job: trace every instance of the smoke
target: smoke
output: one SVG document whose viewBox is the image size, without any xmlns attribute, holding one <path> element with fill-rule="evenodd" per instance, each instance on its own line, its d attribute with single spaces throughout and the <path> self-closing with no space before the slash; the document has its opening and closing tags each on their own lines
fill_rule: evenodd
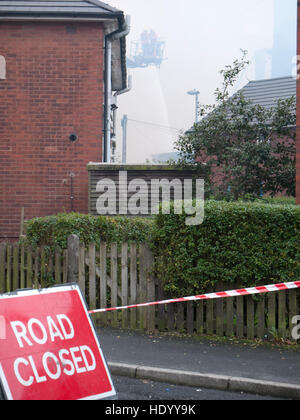
<svg viewBox="0 0 300 420">
<path fill-rule="evenodd" d="M 186 92 L 196 88 L 200 93 L 200 103 L 212 103 L 214 99 L 213 93 L 221 81 L 220 70 L 240 56 L 240 48 L 247 50 L 252 63 L 239 82 L 239 89 L 255 76 L 255 54 L 257 50 L 272 49 L 274 34 L 274 0 L 229 0 L 225 2 L 221 0 L 189 0 L 184 2 L 180 0 L 109 0 L 110 4 L 122 10 L 132 18 L 132 29 L 127 41 L 129 50 L 131 42 L 137 40 L 143 31 L 153 29 L 166 43 L 166 60 L 160 68 L 137 69 L 129 70 L 133 77 L 133 88 L 131 92 L 119 97 L 118 124 L 118 151 L 121 155 L 121 134 L 120 121 L 125 113 L 130 120 L 137 120 L 157 125 L 157 126 L 128 121 L 128 145 L 127 150 L 128 162 L 143 163 L 147 159 L 151 160 L 152 155 L 172 151 L 172 145 L 178 134 L 177 129 L 185 131 L 191 127 L 194 121 L 195 102 L 193 97 L 188 96 Z M 286 1 L 280 0 L 285 8 Z M 171 127 L 169 131 L 164 127 Z"/>
</svg>

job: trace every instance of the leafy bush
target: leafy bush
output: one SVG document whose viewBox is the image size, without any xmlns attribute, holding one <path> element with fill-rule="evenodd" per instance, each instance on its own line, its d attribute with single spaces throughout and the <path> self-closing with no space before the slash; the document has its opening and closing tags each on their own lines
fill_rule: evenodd
<svg viewBox="0 0 300 420">
<path fill-rule="evenodd" d="M 300 206 L 268 204 L 258 202 L 226 202 L 210 200 L 205 202 L 205 219 L 201 226 L 186 226 L 185 222 L 187 215 L 156 215 L 154 221 L 142 218 L 110 217 L 93 216 L 73 213 L 28 220 L 26 242 L 35 247 L 41 245 L 67 247 L 67 239 L 70 234 L 77 234 L 84 243 L 99 243 L 100 239 L 107 242 L 149 242 L 155 255 L 155 269 L 157 277 L 162 280 L 165 290 L 173 296 L 191 295 L 206 292 L 222 281 L 225 288 L 246 287 L 265 284 L 300 280 Z"/>
<path fill-rule="evenodd" d="M 296 201 L 295 197 L 286 197 L 284 196 L 272 197 L 265 196 L 260 199 L 255 200 L 258 201 L 262 203 L 272 204 L 291 205 L 296 205 Z"/>
<path fill-rule="evenodd" d="M 221 281 L 229 288 L 237 286 L 242 287 L 299 280 L 300 276 L 300 207 L 284 205 L 274 205 L 246 202 L 228 202 L 206 201 L 205 206 L 205 218 L 203 224 L 199 226 L 185 226 L 186 215 L 157 215 L 153 231 L 152 246 L 155 256 L 155 268 L 157 275 L 163 282 L 166 291 L 178 296 L 198 294 L 208 290 Z"/>
<path fill-rule="evenodd" d="M 34 247 L 44 245 L 52 247 L 58 246 L 64 249 L 67 247 L 67 240 L 69 235 L 76 234 L 84 244 L 94 243 L 98 244 L 100 239 L 107 242 L 128 242 L 132 241 L 139 242 L 144 242 L 148 239 L 152 222 L 146 219 L 140 218 L 112 217 L 95 216 L 83 214 L 73 213 L 68 214 L 64 213 L 57 215 L 32 219 L 26 222 L 26 242 Z"/>
<path fill-rule="evenodd" d="M 296 198 L 292 196 L 276 196 L 274 197 L 266 195 L 262 197 L 258 197 L 251 194 L 246 194 L 242 197 L 237 200 L 235 200 L 232 194 L 227 192 L 228 193 L 223 193 L 212 195 L 214 194 L 210 194 L 209 199 L 211 200 L 218 201 L 237 202 L 235 201 L 246 202 L 254 202 L 263 204 L 286 205 L 296 205 Z"/>
</svg>

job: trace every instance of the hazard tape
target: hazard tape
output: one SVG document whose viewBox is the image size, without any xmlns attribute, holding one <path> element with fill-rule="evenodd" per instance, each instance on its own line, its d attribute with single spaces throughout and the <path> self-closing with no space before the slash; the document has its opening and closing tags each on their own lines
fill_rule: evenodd
<svg viewBox="0 0 300 420">
<path fill-rule="evenodd" d="M 143 307 L 159 305 L 164 305 L 173 303 L 177 303 L 189 301 L 193 301 L 224 298 L 260 294 L 300 288 L 300 281 L 298 282 L 294 282 L 277 284 L 241 289 L 232 290 L 228 291 L 211 293 L 180 298 L 170 299 L 159 301 L 148 302 L 148 303 L 135 304 L 124 306 L 114 307 L 102 309 L 92 310 L 88 312 L 91 314 L 113 311 Z"/>
</svg>

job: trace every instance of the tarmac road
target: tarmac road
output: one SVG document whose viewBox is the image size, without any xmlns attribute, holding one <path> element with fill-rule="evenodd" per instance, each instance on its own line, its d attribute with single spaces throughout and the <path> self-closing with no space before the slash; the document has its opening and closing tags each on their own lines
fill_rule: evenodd
<svg viewBox="0 0 300 420">
<path fill-rule="evenodd" d="M 241 393 L 236 393 L 199 388 L 196 388 L 184 386 L 172 385 L 165 383 L 155 382 L 148 380 L 140 380 L 119 376 L 112 376 L 113 382 L 118 396 L 118 400 L 122 401 L 127 400 L 138 401 L 136 400 L 153 401 L 159 400 L 162 401 L 199 401 L 216 400 L 221 401 L 230 400 L 234 401 L 243 400 L 276 400 L 275 398 Z"/>
<path fill-rule="evenodd" d="M 300 353 L 299 349 L 265 346 L 259 346 L 255 343 L 248 343 L 236 342 L 236 340 L 220 342 L 204 338 L 198 339 L 186 336 L 181 337 L 172 335 L 160 334 L 150 334 L 107 328 L 98 328 L 97 330 L 103 352 L 112 374 L 118 376 L 126 376 L 133 379 L 157 381 L 165 383 L 230 392 L 244 392 L 243 397 L 247 394 L 300 400 Z M 224 398 L 222 393 L 218 393 L 219 397 Z M 237 399 L 237 394 L 230 397 Z M 208 392 L 207 396 L 212 395 Z"/>
<path fill-rule="evenodd" d="M 204 339 L 198 339 L 160 334 L 150 334 L 107 328 L 98 328 L 99 339 L 104 355 L 109 362 L 115 362 L 182 370 L 194 372 L 224 375 L 268 381 L 276 381 L 289 384 L 300 385 L 300 351 L 260 346 L 252 346 L 227 342 L 221 342 Z"/>
</svg>

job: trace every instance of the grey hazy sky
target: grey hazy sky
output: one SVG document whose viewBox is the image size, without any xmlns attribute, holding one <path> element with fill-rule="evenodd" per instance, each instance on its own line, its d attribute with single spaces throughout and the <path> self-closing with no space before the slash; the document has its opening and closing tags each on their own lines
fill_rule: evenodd
<svg viewBox="0 0 300 420">
<path fill-rule="evenodd" d="M 128 37 L 127 45 L 128 51 L 132 41 L 137 40 L 144 29 L 152 29 L 166 41 L 166 60 L 160 69 L 153 68 L 128 70 L 133 78 L 133 90 L 119 98 L 118 125 L 122 115 L 127 114 L 129 119 L 147 122 L 187 130 L 194 122 L 194 99 L 185 93 L 189 90 L 196 88 L 201 91 L 201 103 L 211 103 L 213 99 L 213 92 L 220 82 L 219 70 L 240 56 L 240 48 L 249 50 L 249 58 L 252 59 L 256 50 L 273 47 L 273 0 L 124 0 L 107 0 L 109 4 L 118 8 L 131 16 L 131 33 Z M 173 142 L 177 134 L 175 130 L 169 130 L 129 120 L 128 129 L 128 162 L 143 162 L 153 154 L 171 151 Z M 236 88 L 240 88 L 254 77 L 253 66 L 250 66 Z M 121 130 L 119 128 L 118 137 L 120 141 Z"/>
</svg>

